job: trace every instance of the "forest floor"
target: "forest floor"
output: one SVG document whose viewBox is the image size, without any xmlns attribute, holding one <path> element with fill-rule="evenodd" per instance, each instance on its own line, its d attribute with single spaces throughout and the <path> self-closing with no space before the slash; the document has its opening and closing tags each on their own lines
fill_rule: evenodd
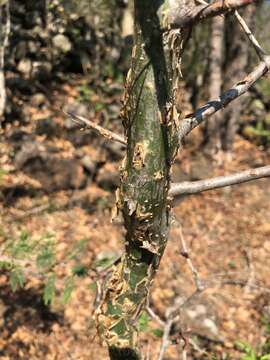
<svg viewBox="0 0 270 360">
<path fill-rule="evenodd" d="M 122 253 L 124 234 L 121 219 L 111 222 L 111 214 L 114 201 L 113 191 L 117 185 L 117 170 L 124 150 L 101 139 L 87 130 L 80 132 L 58 109 L 73 103 L 80 95 L 79 86 L 63 85 L 51 94 L 51 101 L 36 97 L 27 103 L 28 122 L 23 125 L 16 122 L 6 127 L 2 134 L 3 141 L 0 148 L 1 170 L 0 185 L 1 195 L 0 246 L 1 250 L 9 242 L 25 241 L 29 243 L 50 241 L 54 244 L 56 261 L 52 272 L 56 274 L 56 295 L 50 306 L 43 303 L 44 278 L 53 274 L 47 275 L 33 268 L 31 260 L 22 263 L 25 279 L 24 287 L 13 292 L 9 284 L 9 273 L 4 270 L 0 270 L 0 360 L 45 359 L 108 360 L 106 349 L 100 342 L 96 333 L 92 314 L 96 301 L 94 284 L 97 277 L 105 276 L 101 266 Z M 269 302 L 270 284 L 269 267 L 270 245 L 270 181 L 265 179 L 238 186 L 187 197 L 174 206 L 174 219 L 170 239 L 151 293 L 150 306 L 162 320 L 167 308 L 173 305 L 176 298 L 186 299 L 196 290 L 191 271 L 185 258 L 181 255 L 183 234 L 191 258 L 201 280 L 207 285 L 205 291 L 193 297 L 181 314 L 181 321 L 174 326 L 172 333 L 172 343 L 167 349 L 166 360 L 180 360 L 184 342 L 180 338 L 180 333 L 193 340 L 187 350 L 189 359 L 241 359 L 244 355 L 236 341 L 245 341 L 259 353 L 270 343 L 270 306 Z M 174 179 L 197 179 L 212 175 L 221 175 L 270 163 L 270 153 L 238 137 L 233 156 L 223 156 L 215 166 L 191 140 L 179 156 L 174 167 Z M 144 351 L 150 354 L 150 359 L 156 360 L 161 341 L 162 326 L 144 314 L 140 321 Z M 112 123 L 104 112 L 97 111 L 95 120 L 114 129 L 121 129 L 117 115 Z M 79 264 L 89 270 L 85 276 L 72 276 L 72 269 Z M 63 291 L 69 298 L 68 281 L 72 278 L 73 291 L 67 304 L 63 303 Z M 117 98 L 105 105 L 117 113 Z M 78 244 L 85 246 L 73 256 L 69 256 Z"/>
</svg>

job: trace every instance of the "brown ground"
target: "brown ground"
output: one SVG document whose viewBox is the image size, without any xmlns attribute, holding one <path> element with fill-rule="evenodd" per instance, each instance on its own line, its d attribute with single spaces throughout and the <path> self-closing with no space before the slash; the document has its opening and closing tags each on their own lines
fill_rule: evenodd
<svg viewBox="0 0 270 360">
<path fill-rule="evenodd" d="M 177 296 L 188 297 L 195 289 L 190 269 L 181 254 L 179 221 L 189 250 L 191 258 L 199 273 L 201 279 L 207 282 L 208 288 L 191 302 L 181 316 L 181 322 L 173 330 L 172 338 L 179 338 L 180 328 L 186 337 L 191 337 L 205 353 L 197 352 L 191 344 L 188 351 L 190 359 L 213 359 L 214 353 L 217 359 L 241 359 L 243 354 L 238 351 L 234 342 L 244 340 L 260 351 L 263 345 L 270 340 L 266 325 L 270 323 L 269 291 L 270 287 L 269 267 L 270 243 L 270 181 L 266 179 L 239 186 L 188 197 L 175 206 L 174 212 L 176 220 L 171 232 L 170 240 L 151 294 L 151 306 L 162 319 L 167 307 L 171 306 Z M 90 182 L 84 190 L 65 190 L 48 193 L 42 191 L 39 181 L 16 169 L 11 153 L 14 145 L 5 141 L 1 149 L 1 166 L 6 172 L 1 178 L 2 201 L 1 205 L 1 245 L 8 239 L 17 239 L 23 230 L 29 233 L 32 239 L 38 239 L 49 233 L 53 235 L 56 244 L 57 262 L 57 296 L 52 306 L 45 306 L 42 301 L 42 279 L 38 278 L 28 268 L 26 286 L 13 294 L 8 283 L 8 275 L 3 270 L 0 274 L 0 359 L 42 359 L 107 360 L 106 350 L 95 335 L 92 313 L 95 294 L 90 285 L 94 282 L 90 276 L 75 279 L 76 287 L 68 304 L 64 306 L 59 300 L 65 277 L 70 274 L 71 262 L 65 263 L 65 255 L 73 244 L 83 239 L 88 240 L 81 261 L 90 269 L 96 259 L 121 252 L 124 233 L 120 223 L 111 224 L 112 195 L 98 186 L 95 181 Z M 222 165 L 216 167 L 214 173 L 219 175 L 245 168 L 269 163 L 270 154 L 238 138 L 233 160 L 223 159 Z M 187 146 L 175 168 L 176 178 L 182 176 L 184 172 L 196 178 L 199 172 L 203 177 L 213 171 L 206 166 L 210 162 L 197 156 L 196 147 Z M 161 326 L 151 320 L 144 328 L 142 343 L 145 349 L 150 351 L 151 359 L 156 359 L 161 340 L 154 336 L 151 330 Z M 78 149 L 68 140 L 57 138 L 49 139 L 41 135 L 38 139 L 59 148 L 61 157 L 72 158 Z M 110 167 L 115 171 L 117 162 L 107 163 L 106 152 L 92 144 L 88 146 L 80 146 L 80 150 L 94 158 L 106 157 L 99 169 Z M 179 359 L 183 343 L 177 341 L 168 348 L 167 359 L 174 360 Z M 76 90 L 68 89 L 65 99 L 58 102 L 67 102 L 76 96 Z M 32 124 L 43 117 L 32 108 Z M 58 103 L 45 110 L 53 115 Z M 29 133 L 33 132 L 32 125 L 26 125 L 23 129 Z M 226 285 L 226 280 L 238 281 L 238 285 Z M 60 115 L 55 119 L 60 125 L 64 118 Z M 5 136 L 14 130 L 6 129 Z"/>
</svg>

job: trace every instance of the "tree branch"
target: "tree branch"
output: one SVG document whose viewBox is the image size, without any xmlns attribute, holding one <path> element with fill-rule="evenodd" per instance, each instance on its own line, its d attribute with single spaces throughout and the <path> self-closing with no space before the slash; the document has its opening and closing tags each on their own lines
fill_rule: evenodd
<svg viewBox="0 0 270 360">
<path fill-rule="evenodd" d="M 270 56 L 265 56 L 264 61 L 260 62 L 258 66 L 241 81 L 237 83 L 231 88 L 222 94 L 218 99 L 209 101 L 204 105 L 198 109 L 192 114 L 186 116 L 180 123 L 179 132 L 180 142 L 196 127 L 207 118 L 214 114 L 218 111 L 226 107 L 230 103 L 234 100 L 248 91 L 253 84 L 269 71 L 270 65 Z"/>
<path fill-rule="evenodd" d="M 237 184 L 248 182 L 257 179 L 263 178 L 270 177 L 270 165 L 261 167 L 240 172 L 231 175 L 225 176 L 221 176 L 208 179 L 204 180 L 187 182 L 175 183 L 171 184 L 170 195 L 173 196 L 186 195 L 191 194 L 195 194 L 210 190 L 216 189 Z"/>
<path fill-rule="evenodd" d="M 107 139 L 115 141 L 120 143 L 124 145 L 128 145 L 125 139 L 121 136 L 111 131 L 106 129 L 95 123 L 81 116 L 74 114 L 70 112 L 66 112 L 62 110 L 63 113 L 68 116 L 74 121 L 80 125 L 82 126 L 83 125 L 87 128 L 93 129 L 94 130 L 101 135 Z"/>
<path fill-rule="evenodd" d="M 242 17 L 236 9 L 234 13 L 234 14 L 237 20 L 245 33 L 251 44 L 255 50 L 258 56 L 261 61 L 265 61 L 265 57 L 267 57 L 267 53 L 265 51 L 261 46 L 255 37 L 253 33 L 252 33 L 244 19 Z"/>
<path fill-rule="evenodd" d="M 171 13 L 170 20 L 170 26 L 173 28 L 182 28 L 187 27 L 203 20 L 235 10 L 244 6 L 257 2 L 259 0 L 217 0 L 210 4 L 206 5 L 202 5 L 196 6 L 192 8 L 186 8 L 181 7 L 179 1 L 179 6 L 177 12 L 175 7 Z"/>
</svg>

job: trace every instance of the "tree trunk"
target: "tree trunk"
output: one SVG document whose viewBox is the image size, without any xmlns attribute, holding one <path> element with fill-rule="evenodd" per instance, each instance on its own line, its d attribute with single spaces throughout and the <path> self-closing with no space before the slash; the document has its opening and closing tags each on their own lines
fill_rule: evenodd
<svg viewBox="0 0 270 360">
<path fill-rule="evenodd" d="M 221 93 L 222 87 L 222 73 L 223 51 L 224 18 L 225 17 L 217 16 L 212 19 L 211 30 L 210 57 L 210 64 L 209 69 L 210 73 L 209 80 L 209 95 L 210 99 L 214 99 L 218 98 Z M 217 114 L 207 121 L 206 134 L 206 147 L 209 152 L 214 153 L 221 149 L 221 135 L 222 119 L 223 117 L 221 112 L 218 112 Z"/>
<path fill-rule="evenodd" d="M 6 32 L 5 19 L 4 21 L 5 15 L 4 15 L 6 4 L 1 4 L 0 2 L 0 125 L 1 123 L 1 118 L 3 117 L 5 108 L 6 101 L 6 97 L 5 76 L 4 69 L 5 45 Z"/>
<path fill-rule="evenodd" d="M 236 82 L 246 74 L 249 56 L 249 50 L 250 46 L 248 41 L 240 26 L 233 17 L 228 17 L 226 26 L 227 28 L 226 33 L 227 37 L 226 41 L 227 43 L 226 66 L 226 78 L 225 83 L 230 85 Z M 226 108 L 224 114 L 225 125 L 223 129 L 222 142 L 223 142 L 222 146 L 225 151 L 232 151 L 236 133 L 237 133 L 239 126 L 239 120 L 243 106 L 244 97 L 240 97 L 233 105 Z M 241 12 L 248 25 L 250 25 L 255 14 L 255 6 L 252 5 Z"/>
<path fill-rule="evenodd" d="M 3 0 L 0 4 L 0 128 L 1 126 L 1 118 L 3 118 L 5 112 L 6 100 L 7 96 L 6 92 L 5 75 L 5 51 L 8 45 L 11 25 L 10 20 L 10 5 L 9 0 Z"/>
<path fill-rule="evenodd" d="M 137 336 L 136 323 L 147 300 L 150 287 L 159 264 L 167 242 L 170 223 L 170 213 L 171 201 L 167 194 L 170 186 L 170 169 L 178 147 L 177 125 L 179 114 L 175 105 L 175 101 L 180 73 L 179 65 L 183 34 L 176 30 L 166 34 L 162 30 L 167 24 L 168 15 L 166 11 L 167 1 L 135 0 L 135 43 L 132 54 L 132 67 L 128 74 L 124 99 L 123 115 L 123 122 L 127 138 L 127 153 L 121 169 L 121 184 L 117 194 L 117 209 L 122 212 L 126 229 L 125 248 L 125 254 L 114 270 L 112 275 L 105 286 L 106 292 L 104 299 L 96 313 L 97 326 L 100 334 L 108 346 L 111 359 L 140 359 Z"/>
</svg>

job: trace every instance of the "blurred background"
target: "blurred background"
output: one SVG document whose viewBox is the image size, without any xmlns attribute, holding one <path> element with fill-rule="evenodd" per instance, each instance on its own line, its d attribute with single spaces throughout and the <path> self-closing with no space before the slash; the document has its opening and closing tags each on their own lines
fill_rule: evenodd
<svg viewBox="0 0 270 360">
<path fill-rule="evenodd" d="M 119 134 L 123 133 L 120 113 L 125 77 L 129 68 L 133 31 L 131 6 L 125 0 L 0 0 L 0 213 L 0 359 L 107 359 L 107 353 L 96 335 L 92 312 L 98 300 L 96 294 L 111 263 L 122 253 L 124 234 L 121 219 L 111 222 L 114 194 L 119 182 L 118 168 L 126 150 L 119 144 L 105 140 L 90 130 L 84 129 L 64 114 L 62 110 L 83 116 Z M 167 360 L 179 360 L 183 345 L 179 338 L 180 330 L 193 340 L 188 351 L 188 359 L 268 359 L 262 356 L 270 353 L 270 288 L 269 267 L 270 245 L 270 182 L 266 179 L 238 186 L 187 197 L 175 206 L 171 237 L 152 291 L 150 305 L 161 319 L 177 297 L 187 298 L 194 290 L 192 275 L 181 253 L 182 232 L 199 276 L 210 284 L 207 290 L 191 301 L 171 335 L 173 340 L 166 353 Z M 268 164 L 270 159 L 270 78 L 264 77 L 248 93 L 236 101 L 189 137 L 174 166 L 173 181 L 196 180 Z M 182 61 L 181 107 L 184 115 L 189 113 L 243 78 L 259 62 L 233 15 L 208 20 L 194 28 Z M 242 9 L 241 13 L 264 48 L 270 52 L 270 6 L 266 0 Z M 157 356 L 163 329 L 145 312 L 140 319 L 143 345 L 153 360 Z M 9 259 L 15 260 L 10 266 Z"/>
</svg>

